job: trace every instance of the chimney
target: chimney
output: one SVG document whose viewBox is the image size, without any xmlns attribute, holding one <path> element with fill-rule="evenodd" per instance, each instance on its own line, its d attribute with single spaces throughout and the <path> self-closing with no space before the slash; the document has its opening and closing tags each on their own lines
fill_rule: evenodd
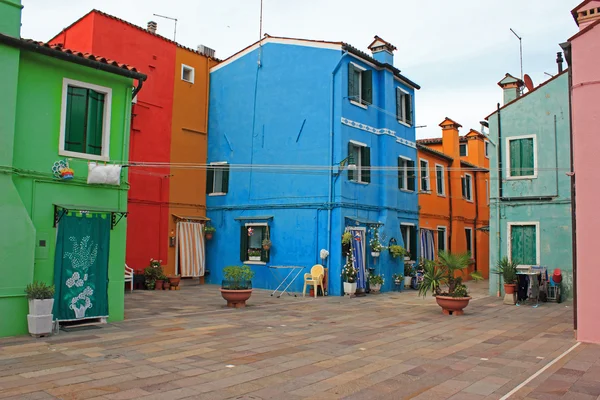
<svg viewBox="0 0 600 400">
<path fill-rule="evenodd" d="M 447 117 L 445 117 L 445 120 L 438 125 L 442 128 L 442 152 L 458 160 L 460 159 L 460 152 L 459 147 L 460 141 L 459 128 L 463 127 L 458 123 Z"/>
<path fill-rule="evenodd" d="M 576 22 L 579 27 L 580 31 L 594 22 L 600 18 L 600 3 L 597 1 L 589 1 L 583 3 L 580 7 L 572 10 L 571 12 Z"/>
<path fill-rule="evenodd" d="M 563 72 L 563 61 L 562 54 L 561 52 L 557 52 L 557 56 L 556 60 L 558 67 L 558 72 L 559 74 Z"/>
<path fill-rule="evenodd" d="M 393 66 L 393 53 L 396 49 L 396 47 L 376 35 L 372 43 L 367 47 L 373 53 L 373 58 L 383 64 L 388 64 Z"/>
<path fill-rule="evenodd" d="M 490 135 L 484 131 L 488 128 L 489 128 L 489 123 L 487 121 L 483 120 L 481 122 L 480 120 L 481 129 L 481 133 L 485 135 Z"/>
<path fill-rule="evenodd" d="M 149 21 L 147 25 L 147 29 L 150 33 L 155 34 L 156 34 L 157 27 L 157 23 L 154 21 Z"/>
<path fill-rule="evenodd" d="M 525 83 L 520 79 L 513 76 L 507 73 L 504 78 L 497 84 L 503 89 L 504 105 L 505 105 L 516 99 L 521 96 L 521 91 Z"/>
</svg>

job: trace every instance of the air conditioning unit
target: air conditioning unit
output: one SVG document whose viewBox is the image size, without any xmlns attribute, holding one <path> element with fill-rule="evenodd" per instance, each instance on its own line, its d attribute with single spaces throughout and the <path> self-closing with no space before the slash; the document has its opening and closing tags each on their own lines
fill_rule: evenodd
<svg viewBox="0 0 600 400">
<path fill-rule="evenodd" d="M 208 57 L 214 58 L 215 52 L 215 50 L 203 45 L 198 45 L 197 49 L 199 53 L 200 53 Z"/>
</svg>

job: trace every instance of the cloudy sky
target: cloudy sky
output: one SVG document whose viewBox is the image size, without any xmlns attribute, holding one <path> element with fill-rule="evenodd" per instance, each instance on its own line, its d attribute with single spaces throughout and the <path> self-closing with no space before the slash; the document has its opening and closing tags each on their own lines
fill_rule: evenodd
<svg viewBox="0 0 600 400">
<path fill-rule="evenodd" d="M 375 34 L 396 45 L 395 64 L 408 77 L 422 86 L 416 97 L 416 123 L 427 127 L 417 129 L 417 137 L 434 137 L 440 134 L 438 125 L 446 115 L 462 124 L 464 134 L 471 128 L 479 129 L 479 121 L 493 111 L 502 98 L 501 89 L 495 84 L 508 72 L 519 76 L 519 41 L 508 29 L 512 28 L 523 38 L 524 72 L 530 75 L 536 86 L 550 77 L 544 73 L 556 74 L 556 52 L 561 50 L 558 44 L 566 40 L 578 30 L 569 12 L 581 0 L 381 0 L 377 1 L 339 0 L 263 0 L 263 31 L 272 35 L 348 42 L 365 51 Z M 22 36 L 38 40 L 47 40 L 94 7 L 143 27 L 150 20 L 158 21 L 158 33 L 173 39 L 173 22 L 152 15 L 159 14 L 177 18 L 177 42 L 194 49 L 200 43 L 215 49 L 217 58 L 226 58 L 259 38 L 260 0 L 88 0 L 24 0 Z"/>
</svg>

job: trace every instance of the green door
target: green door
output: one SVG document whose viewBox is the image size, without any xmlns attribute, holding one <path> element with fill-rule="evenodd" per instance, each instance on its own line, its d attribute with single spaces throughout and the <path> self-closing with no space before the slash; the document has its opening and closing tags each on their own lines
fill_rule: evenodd
<svg viewBox="0 0 600 400">
<path fill-rule="evenodd" d="M 526 265 L 537 265 L 537 234 L 535 225 L 514 225 L 510 227 L 511 241 L 511 260 L 516 262 L 517 264 Z"/>
<path fill-rule="evenodd" d="M 62 217 L 58 225 L 55 259 L 55 294 L 54 315 L 56 320 L 67 321 L 94 318 L 108 317 L 108 301 L 107 297 L 109 244 L 111 223 L 109 215 L 91 214 L 75 215 L 71 213 Z"/>
</svg>

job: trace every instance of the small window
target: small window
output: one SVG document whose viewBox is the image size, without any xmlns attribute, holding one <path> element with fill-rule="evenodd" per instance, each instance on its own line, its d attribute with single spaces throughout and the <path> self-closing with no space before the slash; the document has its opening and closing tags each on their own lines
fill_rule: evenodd
<svg viewBox="0 0 600 400">
<path fill-rule="evenodd" d="M 429 168 L 429 164 L 428 160 L 420 159 L 420 190 L 423 192 L 429 192 L 430 190 Z"/>
<path fill-rule="evenodd" d="M 208 195 L 223 195 L 228 193 L 229 179 L 229 165 L 225 162 L 219 162 L 215 163 L 210 163 L 211 166 L 207 168 L 206 181 L 206 191 Z"/>
<path fill-rule="evenodd" d="M 352 141 L 348 145 L 348 155 L 349 159 L 348 164 L 348 179 L 352 181 L 364 183 L 371 183 L 370 171 L 371 169 L 370 156 L 370 148 L 365 145 L 365 144 Z"/>
<path fill-rule="evenodd" d="M 194 81 L 195 71 L 193 67 L 188 66 L 184 64 L 182 64 L 182 68 L 181 77 L 182 80 L 190 83 L 194 83 Z"/>
<path fill-rule="evenodd" d="M 470 174 L 466 174 L 461 178 L 462 184 L 462 194 L 463 198 L 469 201 L 472 201 L 472 177 Z"/>
<path fill-rule="evenodd" d="M 465 228 L 466 242 L 466 251 L 471 254 L 471 258 L 472 257 L 473 251 L 473 232 L 472 228 Z"/>
<path fill-rule="evenodd" d="M 252 262 L 266 263 L 269 262 L 270 256 L 270 250 L 265 250 L 262 245 L 263 239 L 270 239 L 270 227 L 265 223 L 247 223 L 241 227 L 241 232 L 240 236 L 241 240 L 240 251 L 240 261 L 245 263 Z"/>
<path fill-rule="evenodd" d="M 409 251 L 410 255 L 410 259 L 414 261 L 417 260 L 417 233 L 416 226 L 411 224 L 407 224 L 401 223 L 401 233 L 405 249 Z"/>
<path fill-rule="evenodd" d="M 438 251 L 438 252 L 443 251 L 445 251 L 447 247 L 447 233 L 446 235 L 447 229 L 445 226 L 439 226 L 438 225 L 437 230 Z"/>
<path fill-rule="evenodd" d="M 398 157 L 398 188 L 402 190 L 415 191 L 415 161 L 402 157 Z"/>
<path fill-rule="evenodd" d="M 84 158 L 92 160 L 109 160 L 110 127 L 111 89 L 68 79 L 63 79 L 63 100 L 61 114 L 61 127 L 59 149 L 60 155 Z"/>
<path fill-rule="evenodd" d="M 412 126 L 412 120 L 413 122 L 412 113 L 413 115 L 412 106 L 412 97 L 409 93 L 404 91 L 400 88 L 396 88 L 396 110 L 397 120 Z"/>
<path fill-rule="evenodd" d="M 459 153 L 460 157 L 464 157 L 468 156 L 468 148 L 466 143 L 463 143 L 459 145 Z"/>
<path fill-rule="evenodd" d="M 443 196 L 445 195 L 445 181 L 444 170 L 444 166 L 437 164 L 436 165 L 436 190 L 438 195 Z"/>
<path fill-rule="evenodd" d="M 490 143 L 489 141 L 485 141 L 484 143 L 485 153 L 485 157 L 488 158 L 489 158 L 490 154 Z"/>
<path fill-rule="evenodd" d="M 527 137 L 511 138 L 507 138 L 507 144 L 508 152 L 507 156 L 509 165 L 508 172 L 508 178 L 533 178 L 537 177 L 537 173 L 535 169 L 537 160 L 536 161 L 535 148 L 535 136 L 525 136 Z"/>
<path fill-rule="evenodd" d="M 372 71 L 353 63 L 349 63 L 348 84 L 348 97 L 352 103 L 365 107 L 373 103 L 372 76 Z"/>
</svg>

